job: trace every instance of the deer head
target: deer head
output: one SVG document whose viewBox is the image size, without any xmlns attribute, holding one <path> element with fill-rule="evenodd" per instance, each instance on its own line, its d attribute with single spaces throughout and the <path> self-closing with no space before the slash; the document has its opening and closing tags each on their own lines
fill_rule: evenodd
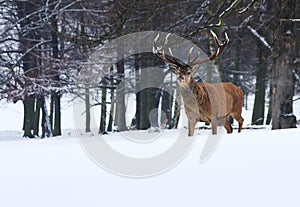
<svg viewBox="0 0 300 207">
<path fill-rule="evenodd" d="M 162 46 L 157 46 L 157 41 L 159 37 L 159 33 L 155 38 L 153 44 L 153 53 L 159 58 L 163 61 L 169 64 L 170 70 L 177 75 L 177 78 L 180 85 L 188 85 L 191 79 L 193 74 L 199 66 L 201 64 L 212 60 L 219 56 L 219 55 L 223 50 L 228 43 L 229 43 L 229 39 L 227 33 L 225 33 L 225 41 L 223 42 L 219 40 L 216 34 L 212 31 L 210 31 L 217 45 L 218 46 L 216 50 L 211 56 L 201 59 L 199 59 L 199 54 L 193 59 L 191 59 L 191 55 L 193 50 L 193 47 L 189 49 L 188 56 L 188 62 L 186 63 L 183 62 L 177 58 L 175 58 L 172 52 L 171 48 L 168 48 L 170 54 L 166 54 L 165 50 L 162 48 L 168 43 L 168 39 L 170 35 L 170 33 L 164 38 Z"/>
</svg>

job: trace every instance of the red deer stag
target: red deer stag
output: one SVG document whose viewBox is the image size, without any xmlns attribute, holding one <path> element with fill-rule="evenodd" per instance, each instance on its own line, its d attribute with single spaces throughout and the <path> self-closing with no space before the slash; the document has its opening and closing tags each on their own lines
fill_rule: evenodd
<svg viewBox="0 0 300 207">
<path fill-rule="evenodd" d="M 191 56 L 193 48 L 191 48 L 188 54 L 188 63 L 186 64 L 174 57 L 171 49 L 169 48 L 169 54 L 166 54 L 162 48 L 167 44 L 170 33 L 164 39 L 162 46 L 158 47 L 157 42 L 159 34 L 155 37 L 153 44 L 153 53 L 164 62 L 168 63 L 172 72 L 176 74 L 184 104 L 185 112 L 188 119 L 188 136 L 193 136 L 196 123 L 200 121 L 211 123 L 212 127 L 212 134 L 217 134 L 217 126 L 219 121 L 222 121 L 228 133 L 232 133 L 233 130 L 229 120 L 230 115 L 231 116 L 238 121 L 239 127 L 238 132 L 242 130 L 242 125 L 244 120 L 241 115 L 242 111 L 243 97 L 243 91 L 232 83 L 220 83 L 214 84 L 203 82 L 199 83 L 194 79 L 193 74 L 200 64 L 210 61 L 218 57 L 230 40 L 225 32 L 225 41 L 223 42 L 219 40 L 215 33 L 211 31 L 214 39 L 218 47 L 212 55 L 203 59 L 199 59 L 198 55 L 194 60 L 191 61 Z"/>
</svg>

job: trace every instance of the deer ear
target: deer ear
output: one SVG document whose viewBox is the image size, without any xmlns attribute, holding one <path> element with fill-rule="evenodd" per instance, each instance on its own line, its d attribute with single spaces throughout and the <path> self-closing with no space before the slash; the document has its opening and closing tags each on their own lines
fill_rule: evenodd
<svg viewBox="0 0 300 207">
<path fill-rule="evenodd" d="M 176 74 L 178 73 L 178 70 L 176 66 L 171 64 L 169 64 L 169 67 L 170 71 Z"/>
<path fill-rule="evenodd" d="M 198 63 L 197 65 L 192 66 L 191 71 L 193 74 L 199 67 Z"/>
</svg>

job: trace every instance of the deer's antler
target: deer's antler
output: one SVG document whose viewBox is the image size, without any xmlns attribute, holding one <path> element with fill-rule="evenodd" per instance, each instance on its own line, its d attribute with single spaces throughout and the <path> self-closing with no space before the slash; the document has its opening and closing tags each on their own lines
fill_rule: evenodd
<svg viewBox="0 0 300 207">
<path fill-rule="evenodd" d="M 224 42 L 220 41 L 215 33 L 212 30 L 210 31 L 218 47 L 215 52 L 215 53 L 208 57 L 202 59 L 198 59 L 199 57 L 199 53 L 192 61 L 191 59 L 191 55 L 193 50 L 193 46 L 189 51 L 188 56 L 188 60 L 187 64 L 184 63 L 178 59 L 174 57 L 171 48 L 168 48 L 169 52 L 170 55 L 166 54 L 163 48 L 168 43 L 168 39 L 170 35 L 170 33 L 164 38 L 163 43 L 161 46 L 157 47 L 157 42 L 159 38 L 159 33 L 155 38 L 153 44 L 153 53 L 159 58 L 163 61 L 171 65 L 170 70 L 171 68 L 172 72 L 177 73 L 179 72 L 179 68 L 185 68 L 188 66 L 191 68 L 197 65 L 199 65 L 205 62 L 210 61 L 214 59 L 219 56 L 229 42 L 229 39 L 227 33 L 225 33 L 225 40 Z M 172 67 L 174 66 L 180 66 L 178 67 Z"/>
<path fill-rule="evenodd" d="M 168 39 L 170 35 L 170 33 L 169 32 L 165 38 L 164 37 L 163 43 L 161 46 L 157 46 L 157 41 L 159 38 L 159 33 L 155 38 L 153 44 L 153 53 L 159 58 L 163 61 L 169 64 L 170 64 L 171 67 L 170 68 L 172 72 L 177 73 L 179 72 L 179 69 L 176 67 L 172 67 L 175 66 L 180 66 L 187 65 L 180 61 L 179 59 L 175 58 L 171 49 L 172 48 L 168 48 L 169 52 L 170 55 L 166 54 L 164 49 L 163 49 L 166 44 L 168 43 Z"/>
<path fill-rule="evenodd" d="M 218 47 L 215 52 L 215 53 L 208 57 L 202 59 L 198 59 L 198 55 L 193 61 L 190 61 L 190 56 L 192 52 L 192 47 L 188 55 L 188 65 L 192 67 L 193 66 L 202 64 L 202 63 L 210 61 L 214 59 L 219 56 L 224 49 L 228 44 L 229 43 L 229 39 L 227 34 L 225 31 L 225 40 L 223 43 L 222 41 L 218 39 L 217 35 L 211 30 L 210 31 Z"/>
</svg>

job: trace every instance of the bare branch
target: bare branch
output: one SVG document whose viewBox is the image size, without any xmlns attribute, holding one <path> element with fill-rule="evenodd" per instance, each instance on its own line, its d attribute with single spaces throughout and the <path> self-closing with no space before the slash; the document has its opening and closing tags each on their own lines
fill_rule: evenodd
<svg viewBox="0 0 300 207">
<path fill-rule="evenodd" d="M 252 0 L 249 4 L 238 12 L 238 14 L 242 14 L 248 11 L 250 7 L 252 7 L 257 0 Z"/>
<path fill-rule="evenodd" d="M 241 3 L 241 0 L 235 0 L 232 4 L 219 15 L 219 22 L 215 24 L 211 24 L 210 23 L 209 28 L 218 27 L 222 27 L 224 24 L 224 18 L 235 8 Z"/>
<path fill-rule="evenodd" d="M 268 49 L 272 51 L 273 49 L 270 44 L 266 41 L 266 39 L 262 36 L 253 28 L 251 26 L 247 26 L 247 27 L 252 33 L 253 34 L 264 44 L 262 45 L 265 45 Z"/>
<path fill-rule="evenodd" d="M 285 22 L 300 22 L 300 19 L 280 19 L 280 21 Z"/>
</svg>

